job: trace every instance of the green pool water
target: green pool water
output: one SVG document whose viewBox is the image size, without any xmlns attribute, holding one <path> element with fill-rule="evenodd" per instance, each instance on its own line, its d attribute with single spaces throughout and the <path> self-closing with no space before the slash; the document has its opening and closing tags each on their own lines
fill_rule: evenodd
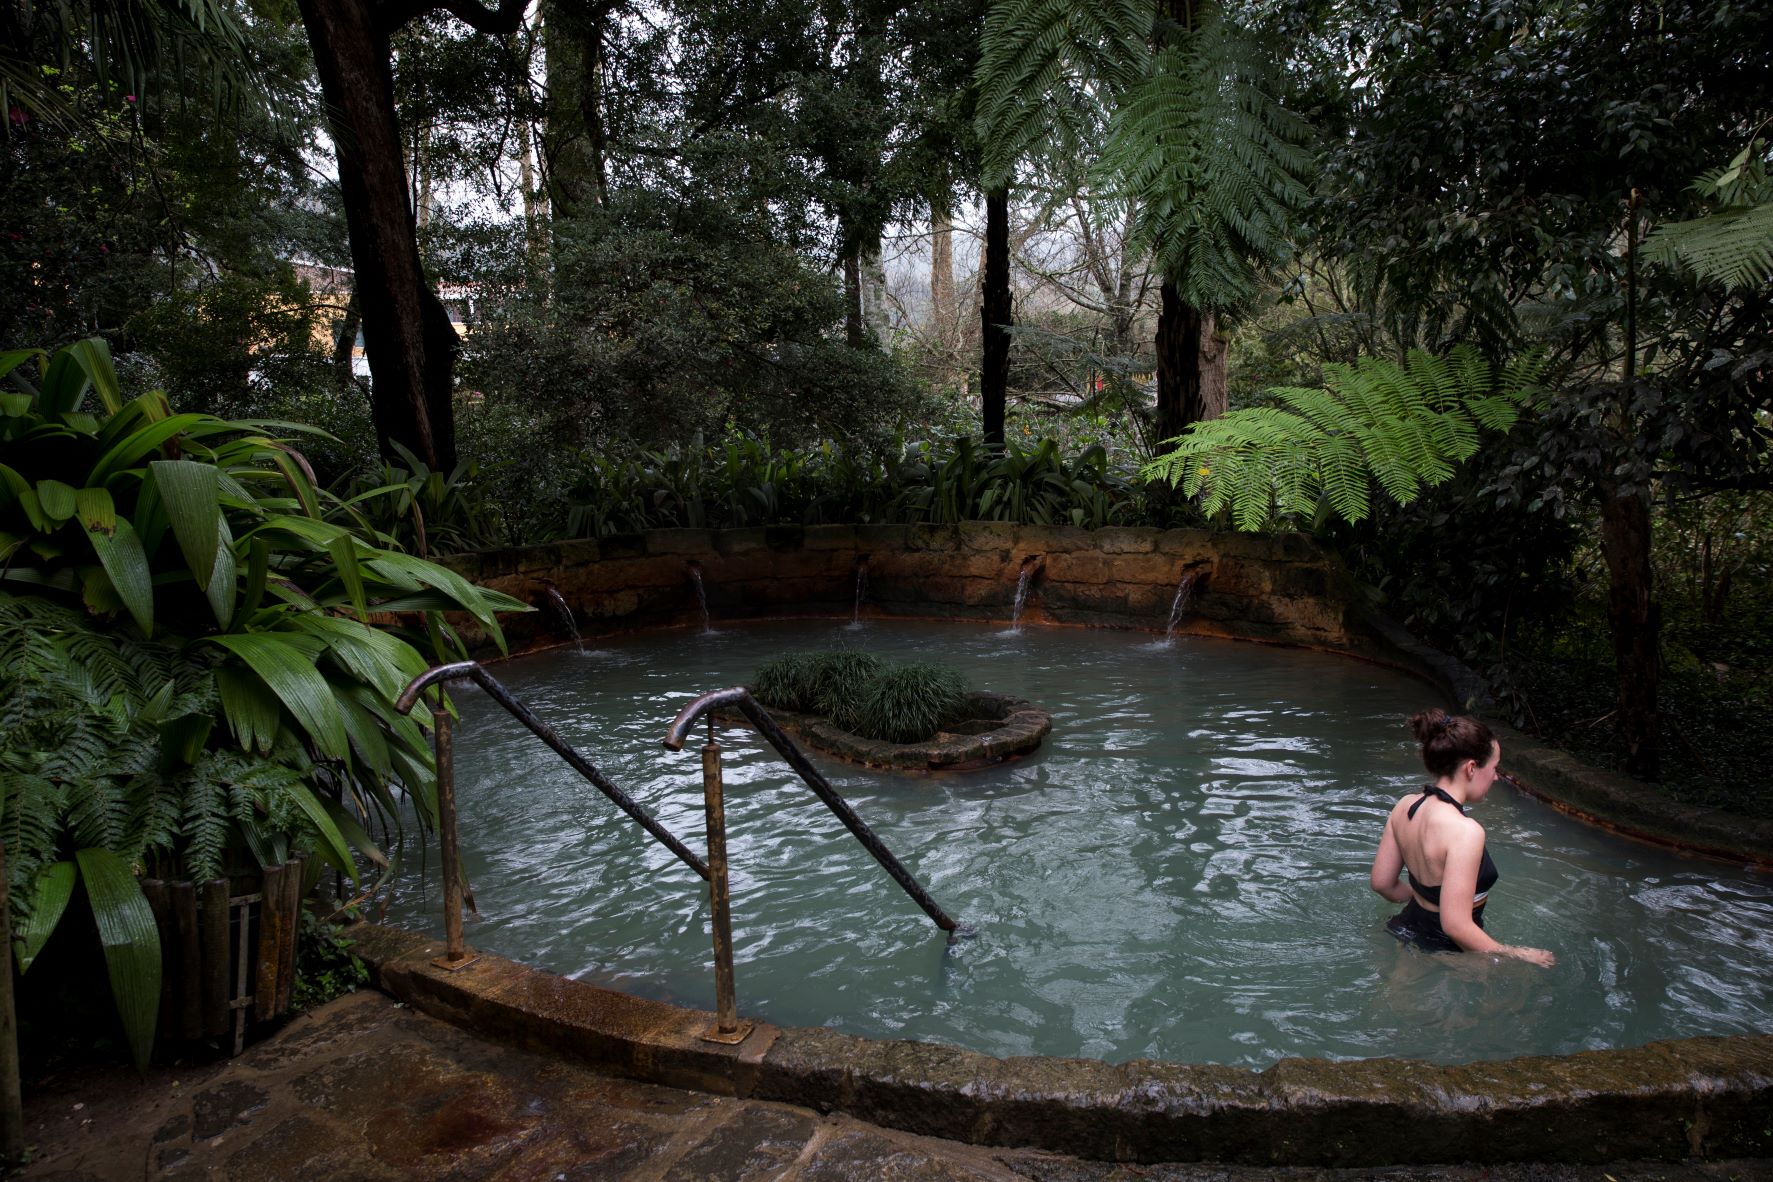
<svg viewBox="0 0 1773 1182">
<path fill-rule="evenodd" d="M 1424 778 L 1403 718 L 1438 699 L 1427 687 L 1393 671 L 1332 655 L 1183 637 L 1168 645 L 1136 632 L 801 621 L 638 635 L 496 664 L 494 674 L 696 850 L 705 849 L 697 746 L 669 754 L 658 743 L 675 712 L 695 693 L 745 682 L 760 661 L 788 649 L 845 646 L 954 664 L 979 687 L 1028 697 L 1053 713 L 1054 731 L 1038 754 L 985 771 L 931 777 L 878 774 L 813 754 L 830 779 L 943 906 L 979 932 L 953 947 L 753 732 L 723 728 L 739 1010 L 780 1025 L 827 1026 L 868 1037 L 932 1039 L 985 1052 L 1265 1065 L 1283 1057 L 1407 1056 L 1449 1062 L 1637 1045 L 1660 1038 L 1773 1030 L 1773 877 L 1608 836 L 1500 784 L 1476 810 L 1502 874 L 1487 913 L 1498 939 L 1554 949 L 1555 969 L 1403 949 L 1382 928 L 1392 908 L 1366 888 L 1371 853 L 1391 801 Z M 713 1008 L 707 888 L 479 691 L 465 688 L 456 747 L 463 852 L 482 915 L 466 928 L 472 946 L 635 994 Z M 403 880 L 388 920 L 441 932 L 435 874 Z"/>
</svg>

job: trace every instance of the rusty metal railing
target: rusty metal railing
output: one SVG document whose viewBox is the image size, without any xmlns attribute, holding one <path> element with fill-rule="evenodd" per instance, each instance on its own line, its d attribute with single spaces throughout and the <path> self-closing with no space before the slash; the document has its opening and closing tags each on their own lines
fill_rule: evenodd
<svg viewBox="0 0 1773 1182">
<path fill-rule="evenodd" d="M 408 684 L 394 704 L 402 715 L 410 712 L 426 689 L 443 682 L 472 681 L 704 880 L 711 878 L 708 865 L 530 710 L 476 662 L 466 661 L 432 667 Z M 452 720 L 440 697 L 432 704 L 438 788 L 438 823 L 444 894 L 447 956 L 435 962 L 444 968 L 460 968 L 474 960 L 465 947 L 461 916 L 463 906 L 455 800 Z"/>
<path fill-rule="evenodd" d="M 821 800 L 941 930 L 953 938 L 970 934 L 970 930 L 948 915 L 843 799 L 769 713 L 741 686 L 702 694 L 680 709 L 661 743 L 669 750 L 680 751 L 697 719 L 707 716 L 709 741 L 702 747 L 703 781 L 709 843 L 710 885 L 716 965 L 717 1022 L 703 1037 L 722 1042 L 741 1042 L 751 1027 L 737 1020 L 727 871 L 721 755 L 714 733 L 714 711 L 724 707 L 737 708 Z"/>
<path fill-rule="evenodd" d="M 471 680 L 709 884 L 714 946 L 717 1019 L 703 1038 L 727 1044 L 741 1043 L 754 1027 L 737 1019 L 722 773 L 711 710 L 735 706 L 765 737 L 789 765 L 936 924 L 952 938 L 970 931 L 943 911 L 763 708 L 741 687 L 702 694 L 680 710 L 663 741 L 665 748 L 680 751 L 691 726 L 708 714 L 709 738 L 702 750 L 704 802 L 707 822 L 708 857 L 705 863 L 477 663 L 467 661 L 433 667 L 407 685 L 395 703 L 400 714 L 410 713 L 428 687 Z M 462 929 L 463 904 L 455 798 L 452 720 L 439 695 L 432 705 L 438 786 L 438 820 L 444 896 L 447 955 L 432 962 L 447 969 L 459 969 L 477 959 L 466 947 Z"/>
</svg>

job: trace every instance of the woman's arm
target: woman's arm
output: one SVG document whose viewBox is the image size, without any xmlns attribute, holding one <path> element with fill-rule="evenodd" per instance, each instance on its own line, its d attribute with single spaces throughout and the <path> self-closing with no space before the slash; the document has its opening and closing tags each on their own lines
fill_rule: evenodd
<svg viewBox="0 0 1773 1182">
<path fill-rule="evenodd" d="M 1473 905 L 1477 878 L 1484 848 L 1484 835 L 1481 826 L 1469 819 L 1459 829 L 1448 849 L 1440 895 L 1440 918 L 1442 930 L 1465 951 L 1510 956 L 1547 967 L 1555 963 L 1555 956 L 1547 950 L 1504 945 L 1490 937 L 1473 919 Z"/>
<path fill-rule="evenodd" d="M 1370 878 L 1371 889 L 1391 902 L 1398 903 L 1408 902 L 1411 896 L 1410 886 L 1400 879 L 1404 868 L 1402 853 L 1394 834 L 1390 819 L 1388 817 L 1372 866 Z"/>
</svg>

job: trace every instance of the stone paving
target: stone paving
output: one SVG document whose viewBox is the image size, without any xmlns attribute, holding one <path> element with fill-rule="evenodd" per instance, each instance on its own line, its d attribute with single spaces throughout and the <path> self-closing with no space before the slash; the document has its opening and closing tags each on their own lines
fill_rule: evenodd
<svg viewBox="0 0 1773 1182">
<path fill-rule="evenodd" d="M 1773 1162 L 1616 1163 L 1604 1167 L 1543 1165 L 1411 1167 L 1354 1170 L 1274 1169 L 1204 1165 L 1114 1165 L 1032 1151 L 991 1149 L 905 1134 L 789 1105 L 733 1099 L 613 1078 L 590 1067 L 492 1043 L 366 990 L 304 1015 L 233 1061 L 192 1067 L 153 1067 L 144 1079 L 77 1073 L 45 1081 L 26 1093 L 27 1136 L 36 1155 L 22 1177 L 67 1182 L 140 1180 L 432 1180 L 700 1182 L 904 1180 L 910 1182 L 1334 1182 L 1377 1179 L 1399 1182 L 1740 1182 L 1773 1178 Z"/>
</svg>

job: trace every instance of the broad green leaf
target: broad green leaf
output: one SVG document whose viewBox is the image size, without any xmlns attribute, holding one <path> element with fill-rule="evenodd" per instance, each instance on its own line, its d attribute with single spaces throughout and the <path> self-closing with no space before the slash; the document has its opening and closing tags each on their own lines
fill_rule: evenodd
<svg viewBox="0 0 1773 1182">
<path fill-rule="evenodd" d="M 314 477 L 304 458 L 297 452 L 273 443 L 269 456 L 282 473 L 307 516 L 318 519 L 320 515 Z"/>
<path fill-rule="evenodd" d="M 71 897 L 76 877 L 76 870 L 73 862 L 59 861 L 45 868 L 38 877 L 30 916 L 15 934 L 14 949 L 20 974 L 27 972 L 57 926 Z"/>
<path fill-rule="evenodd" d="M 118 440 L 95 464 L 89 477 L 90 483 L 103 484 L 118 472 L 133 465 L 187 428 L 203 420 L 204 416 L 193 414 L 180 414 L 156 421 L 142 427 Z"/>
<path fill-rule="evenodd" d="M 11 418 L 18 418 L 30 413 L 33 403 L 33 399 L 29 394 L 12 392 L 0 392 L 0 415 Z"/>
<path fill-rule="evenodd" d="M 90 531 L 112 532 L 116 526 L 117 518 L 114 502 L 109 492 L 102 488 L 85 488 L 75 492 L 71 490 L 74 508 L 83 526 Z"/>
<path fill-rule="evenodd" d="M 365 619 L 369 613 L 362 572 L 358 564 L 356 540 L 347 534 L 342 534 L 327 545 L 327 549 L 333 560 L 341 582 L 344 586 L 348 596 L 360 619 Z"/>
<path fill-rule="evenodd" d="M 154 608 L 151 575 L 145 554 L 127 518 L 115 518 L 112 532 L 89 525 L 87 536 L 114 588 L 144 636 L 152 637 Z M 93 490 L 81 490 L 83 495 Z M 83 525 L 85 517 L 83 504 Z"/>
<path fill-rule="evenodd" d="M 213 577 L 223 518 L 218 503 L 218 470 L 214 465 L 187 460 L 153 462 L 149 465 L 152 479 L 193 578 L 199 586 L 208 587 Z"/>
<path fill-rule="evenodd" d="M 252 537 L 249 543 L 247 576 L 241 604 L 242 611 L 251 612 L 257 609 L 263 597 L 267 581 L 270 551 L 268 543 L 262 537 Z"/>
<path fill-rule="evenodd" d="M 261 754 L 270 753 L 281 724 L 281 714 L 277 698 L 263 682 L 246 669 L 224 665 L 215 670 L 217 691 L 225 717 L 237 741 L 244 750 Z"/>
<path fill-rule="evenodd" d="M 305 730 L 323 755 L 340 760 L 348 757 L 348 742 L 338 704 L 314 663 L 324 646 L 311 638 L 287 633 L 251 633 L 214 636 L 211 641 L 239 657 L 261 678 Z"/>
<path fill-rule="evenodd" d="M 108 344 L 102 337 L 92 337 L 71 344 L 65 350 L 79 366 L 86 380 L 97 393 L 106 411 L 114 414 L 122 408 L 124 402 Z"/>
<path fill-rule="evenodd" d="M 373 687 L 391 702 L 410 681 L 426 668 L 423 657 L 407 643 L 397 637 L 356 621 L 307 612 L 292 621 L 295 626 L 325 641 L 334 659 L 359 679 Z"/>
<path fill-rule="evenodd" d="M 163 775 L 169 775 L 191 766 L 202 751 L 216 720 L 209 716 L 193 714 L 170 720 L 160 727 L 160 769 Z"/>
<path fill-rule="evenodd" d="M 219 626 L 224 629 L 230 626 L 233 616 L 238 579 L 238 570 L 232 547 L 231 533 L 224 518 L 220 523 L 220 535 L 215 564 L 206 591 L 206 595 Z"/>
<path fill-rule="evenodd" d="M 335 685 L 347 732 L 353 748 L 362 764 L 384 779 L 392 776 L 392 769 L 386 737 L 375 714 L 366 708 L 341 687 Z"/>
<path fill-rule="evenodd" d="M 46 479 L 38 482 L 36 489 L 38 503 L 44 515 L 54 523 L 66 521 L 76 515 L 75 490 L 70 486 L 55 479 Z M 108 504 L 108 494 L 105 499 Z"/>
<path fill-rule="evenodd" d="M 48 418 L 79 409 L 80 402 L 90 385 L 90 380 L 79 362 L 69 349 L 61 349 L 53 356 L 46 372 L 39 394 L 38 404 L 40 412 Z"/>
<path fill-rule="evenodd" d="M 40 532 L 48 532 L 55 528 L 55 523 L 44 512 L 35 489 L 27 488 L 17 493 L 17 500 L 33 528 Z"/>
<path fill-rule="evenodd" d="M 138 1070 L 144 1069 L 152 1049 L 161 989 L 161 948 L 159 935 L 151 910 L 129 865 L 114 853 L 97 847 L 79 850 L 75 856 L 92 907 L 106 961 L 113 994 Z"/>
<path fill-rule="evenodd" d="M 314 827 L 319 838 L 318 851 L 324 859 L 348 876 L 354 884 L 358 881 L 358 872 L 345 841 L 332 817 L 321 803 L 305 785 L 299 783 L 290 785 L 289 794 Z"/>
<path fill-rule="evenodd" d="M 389 868 L 389 859 L 350 811 L 341 804 L 325 798 L 322 802 L 344 840 L 374 866 L 384 870 Z"/>
<path fill-rule="evenodd" d="M 0 377 L 4 377 L 26 361 L 37 359 L 40 370 L 47 361 L 47 354 L 37 349 L 18 349 L 14 350 L 0 351 Z"/>
</svg>

